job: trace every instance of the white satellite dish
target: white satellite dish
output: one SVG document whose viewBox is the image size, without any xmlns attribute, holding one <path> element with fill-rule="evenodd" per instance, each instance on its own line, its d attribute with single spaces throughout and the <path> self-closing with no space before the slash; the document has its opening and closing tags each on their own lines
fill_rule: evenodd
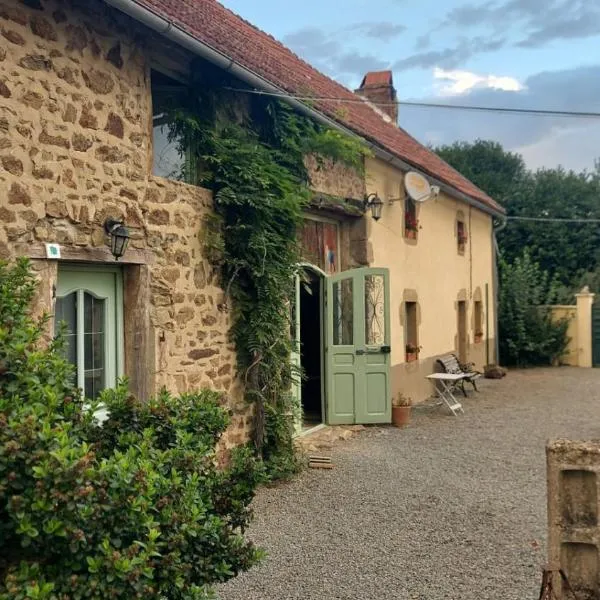
<svg viewBox="0 0 600 600">
<path fill-rule="evenodd" d="M 413 171 L 410 171 L 406 173 L 404 180 L 406 191 L 409 197 L 415 202 L 424 202 L 430 199 L 432 195 L 432 189 L 429 183 L 425 177 L 418 173 Z"/>
</svg>

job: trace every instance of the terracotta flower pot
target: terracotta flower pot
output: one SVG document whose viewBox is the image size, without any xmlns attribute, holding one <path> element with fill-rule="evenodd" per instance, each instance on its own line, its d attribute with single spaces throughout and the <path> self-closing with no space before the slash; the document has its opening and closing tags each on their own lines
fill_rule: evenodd
<svg viewBox="0 0 600 600">
<path fill-rule="evenodd" d="M 406 237 L 409 239 L 416 239 L 417 235 L 417 233 L 416 231 L 411 229 L 407 229 L 406 232 Z"/>
<path fill-rule="evenodd" d="M 483 334 L 476 334 L 474 337 L 475 344 L 476 343 L 478 343 L 482 341 L 483 339 Z"/>
<path fill-rule="evenodd" d="M 410 423 L 411 411 L 412 406 L 392 406 L 392 424 L 396 427 L 402 427 L 407 425 Z"/>
<path fill-rule="evenodd" d="M 415 352 L 410 352 L 406 354 L 406 362 L 413 362 L 417 360 L 418 358 L 418 354 Z"/>
</svg>

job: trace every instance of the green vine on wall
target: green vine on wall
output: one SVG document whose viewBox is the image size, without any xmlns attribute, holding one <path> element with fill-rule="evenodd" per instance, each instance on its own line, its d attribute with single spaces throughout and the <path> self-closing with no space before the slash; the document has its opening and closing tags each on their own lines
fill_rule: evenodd
<svg viewBox="0 0 600 600">
<path fill-rule="evenodd" d="M 246 399 L 255 404 L 254 444 L 275 477 L 285 476 L 296 469 L 292 439 L 293 423 L 290 391 L 294 375 L 290 359 L 292 344 L 290 333 L 290 299 L 294 297 L 294 278 L 300 258 L 297 232 L 311 197 L 309 176 L 305 164 L 305 156 L 312 153 L 322 165 L 325 158 L 341 162 L 362 172 L 366 150 L 357 140 L 323 127 L 296 112 L 280 101 L 254 97 L 241 102 L 223 89 L 227 82 L 220 80 L 208 86 L 206 81 L 191 88 L 187 102 L 170 111 L 170 132 L 173 140 L 180 140 L 181 149 L 194 154 L 188 178 L 192 176 L 198 184 L 213 190 L 216 214 L 207 223 L 205 241 L 210 260 L 221 268 L 222 282 L 233 317 L 232 336 L 236 346 L 239 370 L 245 381 Z"/>
</svg>

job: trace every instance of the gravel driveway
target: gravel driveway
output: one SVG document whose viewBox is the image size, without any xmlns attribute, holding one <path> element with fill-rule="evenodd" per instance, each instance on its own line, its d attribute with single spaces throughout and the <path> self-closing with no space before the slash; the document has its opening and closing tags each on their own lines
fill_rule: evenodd
<svg viewBox="0 0 600 600">
<path fill-rule="evenodd" d="M 370 428 L 350 441 L 337 444 L 333 449 L 334 470 L 308 470 L 290 484 L 260 491 L 255 502 L 256 517 L 249 536 L 270 554 L 262 565 L 219 588 L 221 600 L 343 599 L 348 600 L 422 599 L 427 600 L 522 600 L 538 598 L 541 570 L 546 554 L 545 440 L 557 437 L 600 438 L 600 369 L 559 368 L 512 372 L 502 381 L 482 381 L 480 394 L 472 395 L 464 403 L 465 415 L 454 418 L 439 410 L 416 409 L 412 425 L 406 429 Z"/>
</svg>

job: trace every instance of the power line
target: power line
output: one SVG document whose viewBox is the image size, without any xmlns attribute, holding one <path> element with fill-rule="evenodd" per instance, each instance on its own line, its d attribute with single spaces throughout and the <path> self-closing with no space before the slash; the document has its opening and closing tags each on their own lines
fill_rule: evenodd
<svg viewBox="0 0 600 600">
<path fill-rule="evenodd" d="M 405 106 L 421 108 L 429 108 L 503 113 L 508 114 L 525 114 L 543 116 L 579 118 L 600 118 L 600 112 L 555 110 L 500 107 L 475 106 L 471 105 L 456 105 L 435 103 L 404 101 L 371 103 L 378 107 L 385 106 Z M 343 104 L 367 104 L 366 98 L 335 97 L 303 96 L 285 93 L 269 92 L 258 90 L 242 89 L 227 87 L 225 89 L 236 92 L 303 101 L 322 102 L 333 102 Z"/>
<path fill-rule="evenodd" d="M 531 217 L 511 216 L 507 216 L 506 219 L 509 220 L 527 221 L 534 222 L 546 222 L 579 223 L 591 223 L 600 224 L 600 219 L 590 218 L 586 219 L 582 218 L 562 218 L 540 217 Z"/>
</svg>

